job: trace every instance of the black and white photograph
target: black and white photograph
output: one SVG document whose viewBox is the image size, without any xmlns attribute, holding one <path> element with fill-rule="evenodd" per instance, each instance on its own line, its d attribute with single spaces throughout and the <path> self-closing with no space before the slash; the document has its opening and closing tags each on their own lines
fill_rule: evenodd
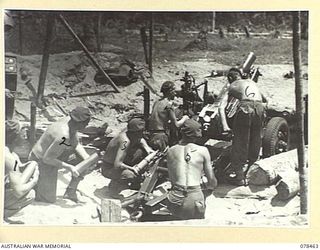
<svg viewBox="0 0 320 250">
<path fill-rule="evenodd" d="M 309 226 L 308 157 L 308 78 L 309 10 L 253 11 L 217 11 L 213 9 L 203 11 L 140 11 L 8 9 L 3 10 L 4 64 L 3 104 L 5 104 L 4 126 L 3 211 L 2 225 L 113 226 L 176 226 L 294 228 L 305 228 Z"/>
</svg>

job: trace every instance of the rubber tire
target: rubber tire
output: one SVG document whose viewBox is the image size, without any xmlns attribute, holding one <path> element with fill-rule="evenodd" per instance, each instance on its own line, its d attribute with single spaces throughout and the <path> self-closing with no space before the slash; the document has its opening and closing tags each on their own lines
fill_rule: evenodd
<svg viewBox="0 0 320 250">
<path fill-rule="evenodd" d="M 280 117 L 272 117 L 267 124 L 265 129 L 263 138 L 262 143 L 263 157 L 269 157 L 273 155 L 277 154 L 276 149 L 276 148 L 278 141 L 278 135 L 279 131 L 285 131 L 287 134 L 287 146 L 285 151 L 287 151 L 289 147 L 290 134 L 289 127 L 287 122 L 284 118 Z"/>
</svg>

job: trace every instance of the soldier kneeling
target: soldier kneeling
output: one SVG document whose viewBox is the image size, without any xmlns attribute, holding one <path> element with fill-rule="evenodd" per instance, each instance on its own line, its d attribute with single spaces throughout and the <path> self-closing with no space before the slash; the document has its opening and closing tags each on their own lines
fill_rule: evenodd
<svg viewBox="0 0 320 250">
<path fill-rule="evenodd" d="M 127 131 L 122 132 L 111 140 L 107 147 L 101 166 L 102 175 L 107 178 L 111 179 L 109 186 L 110 195 L 114 198 L 120 198 L 120 192 L 125 189 L 139 189 L 141 181 L 141 177 L 135 173 L 133 166 L 140 162 L 145 156 L 153 151 L 147 144 L 143 137 L 143 133 L 145 129 L 145 122 L 139 118 L 133 118 L 128 122 Z"/>
</svg>

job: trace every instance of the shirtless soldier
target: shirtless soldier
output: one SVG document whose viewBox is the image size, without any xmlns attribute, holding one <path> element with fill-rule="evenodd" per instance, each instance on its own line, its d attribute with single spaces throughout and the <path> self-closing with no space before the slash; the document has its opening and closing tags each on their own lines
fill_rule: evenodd
<svg viewBox="0 0 320 250">
<path fill-rule="evenodd" d="M 21 209 L 33 202 L 35 196 L 33 188 L 37 183 L 39 176 L 38 164 L 33 161 L 29 161 L 25 163 L 21 162 L 19 157 L 14 151 L 15 145 L 16 147 L 20 136 L 20 126 L 17 121 L 9 120 L 5 120 L 5 127 L 6 131 L 5 136 L 5 155 L 4 159 L 5 171 L 5 182 L 4 205 L 4 219 L 7 220 L 7 218 L 16 213 Z"/>
<path fill-rule="evenodd" d="M 171 122 L 174 126 L 178 128 L 190 117 L 184 115 L 181 120 L 177 120 L 173 107 L 172 101 L 175 97 L 175 87 L 174 83 L 170 81 L 167 81 L 162 84 L 161 91 L 164 97 L 154 103 L 150 117 L 149 124 L 149 129 L 151 134 L 149 143 L 152 148 L 156 150 L 157 149 L 164 150 L 168 144 L 169 122 Z"/>
<path fill-rule="evenodd" d="M 188 119 L 181 128 L 182 138 L 179 143 L 168 150 L 167 158 L 167 162 L 169 174 L 169 178 L 172 184 L 172 188 L 168 194 L 168 209 L 172 212 L 174 216 L 180 219 L 197 219 L 204 218 L 205 210 L 205 198 L 200 186 L 201 179 L 203 172 L 208 180 L 207 189 L 212 191 L 217 186 L 217 182 L 211 164 L 210 154 L 206 147 L 193 144 L 201 135 L 201 125 L 193 119 Z"/>
<path fill-rule="evenodd" d="M 40 175 L 36 191 L 36 200 L 49 203 L 54 203 L 56 200 L 56 196 L 58 172 L 58 168 L 64 168 L 68 170 L 72 173 L 72 178 L 63 197 L 78 203 L 78 199 L 76 194 L 76 190 L 79 183 L 83 178 L 84 172 L 81 176 L 72 164 L 70 164 L 66 161 L 71 154 L 75 152 L 84 160 L 90 156 L 88 154 L 79 142 L 78 135 L 78 131 L 84 129 L 88 124 L 91 118 L 89 108 L 77 107 L 71 111 L 69 116 L 57 121 L 50 125 L 33 147 L 28 160 L 33 160 L 38 162 L 39 166 Z"/>
<path fill-rule="evenodd" d="M 140 180 L 133 170 L 133 166 L 141 161 L 145 156 L 153 151 L 147 144 L 143 137 L 143 133 L 145 129 L 145 123 L 143 119 L 139 118 L 133 118 L 128 122 L 127 131 L 122 132 L 111 140 L 108 145 L 101 164 L 101 171 L 103 176 L 110 179 L 109 190 L 112 197 L 116 198 L 120 198 L 120 192 L 125 189 L 138 189 L 140 186 Z"/>
<path fill-rule="evenodd" d="M 245 173 L 244 169 L 246 165 L 248 166 L 246 170 L 258 159 L 262 140 L 262 132 L 265 113 L 265 107 L 267 100 L 259 90 L 255 82 L 250 79 L 242 79 L 240 70 L 236 68 L 230 68 L 227 78 L 230 84 L 228 91 L 221 103 L 219 110 L 223 130 L 226 132 L 230 131 L 226 118 L 225 109 L 228 103 L 229 98 L 232 97 L 237 98 L 240 102 L 235 113 L 233 123 L 233 132 L 234 136 L 232 141 L 231 160 L 231 165 L 226 174 L 229 182 L 235 185 L 246 185 L 245 177 Z"/>
</svg>

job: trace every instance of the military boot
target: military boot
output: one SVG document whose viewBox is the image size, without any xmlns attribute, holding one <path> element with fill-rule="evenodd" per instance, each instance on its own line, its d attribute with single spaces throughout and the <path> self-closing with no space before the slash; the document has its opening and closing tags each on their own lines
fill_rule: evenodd
<svg viewBox="0 0 320 250">
<path fill-rule="evenodd" d="M 80 182 L 85 177 L 80 176 L 78 177 L 72 177 L 72 178 L 69 184 L 63 197 L 63 198 L 72 200 L 73 201 L 76 203 L 80 202 L 79 201 L 76 192 L 78 185 Z"/>
</svg>

